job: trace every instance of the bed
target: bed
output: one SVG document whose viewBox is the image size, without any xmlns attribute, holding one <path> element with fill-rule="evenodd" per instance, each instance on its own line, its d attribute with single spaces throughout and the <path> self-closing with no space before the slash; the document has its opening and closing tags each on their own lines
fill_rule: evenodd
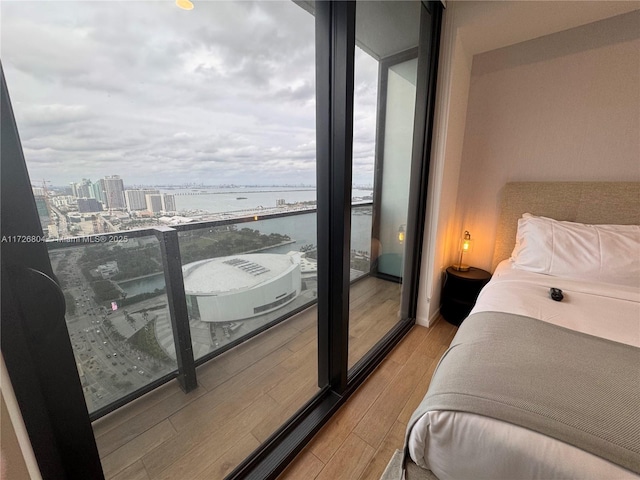
<svg viewBox="0 0 640 480">
<path fill-rule="evenodd" d="M 406 479 L 518 479 L 523 478 L 640 479 L 640 243 L 640 183 L 616 182 L 508 183 L 504 188 L 494 256 L 494 273 L 436 369 L 427 395 L 409 423 L 405 448 Z M 562 289 L 563 301 L 553 301 L 548 294 L 551 287 Z M 599 256 L 600 265 L 591 264 L 593 255 Z"/>
</svg>

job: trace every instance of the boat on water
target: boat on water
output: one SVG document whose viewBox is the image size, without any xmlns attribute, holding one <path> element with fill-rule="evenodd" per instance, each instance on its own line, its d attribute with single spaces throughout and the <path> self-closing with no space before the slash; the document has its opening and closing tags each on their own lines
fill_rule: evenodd
<svg viewBox="0 0 640 480">
<path fill-rule="evenodd" d="M 247 199 L 247 197 L 238 197 L 235 199 L 240 200 Z"/>
</svg>

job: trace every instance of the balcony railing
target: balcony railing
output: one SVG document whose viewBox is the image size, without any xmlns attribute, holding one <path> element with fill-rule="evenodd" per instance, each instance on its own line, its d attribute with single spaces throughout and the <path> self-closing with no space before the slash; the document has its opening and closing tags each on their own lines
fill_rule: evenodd
<svg viewBox="0 0 640 480">
<path fill-rule="evenodd" d="M 317 296 L 315 266 L 316 210 L 305 210 L 280 213 L 102 234 L 48 242 L 50 258 L 67 302 L 67 325 L 91 419 L 95 420 L 176 377 L 186 392 L 196 387 L 196 367 L 253 337 L 314 304 Z M 372 204 L 353 205 L 351 272 L 352 281 L 368 274 Z"/>
</svg>

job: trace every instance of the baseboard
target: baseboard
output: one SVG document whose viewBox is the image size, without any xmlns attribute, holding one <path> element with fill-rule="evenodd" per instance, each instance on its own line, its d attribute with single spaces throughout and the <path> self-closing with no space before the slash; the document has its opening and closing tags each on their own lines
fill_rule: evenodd
<svg viewBox="0 0 640 480">
<path fill-rule="evenodd" d="M 436 321 L 440 315 L 440 307 L 438 307 L 431 317 L 428 320 L 428 326 L 432 326 Z"/>
</svg>

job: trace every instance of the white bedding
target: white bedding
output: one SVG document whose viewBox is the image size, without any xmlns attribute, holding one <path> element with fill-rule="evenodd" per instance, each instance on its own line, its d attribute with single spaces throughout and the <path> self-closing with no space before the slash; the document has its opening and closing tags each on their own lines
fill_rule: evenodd
<svg viewBox="0 0 640 480">
<path fill-rule="evenodd" d="M 640 280 L 637 288 L 629 286 L 590 282 L 539 274 L 512 268 L 509 261 L 505 260 L 499 264 L 490 282 L 482 291 L 471 314 L 483 311 L 499 311 L 528 316 L 584 333 L 635 346 L 640 348 Z M 562 289 L 564 298 L 560 303 L 549 299 L 549 291 L 551 287 Z"/>
<path fill-rule="evenodd" d="M 416 464 L 431 470 L 440 480 L 459 479 L 539 479 L 562 478 L 589 479 L 639 479 L 639 476 L 608 461 L 572 446 L 530 430 L 486 417 L 467 413 L 444 411 L 432 411 L 424 415 L 413 428 L 408 443 L 410 456 Z M 497 268 L 490 283 L 483 289 L 472 312 L 499 311 L 529 316 L 581 332 L 640 347 L 640 284 L 638 288 L 607 284 L 597 284 L 578 280 L 555 277 L 513 269 L 509 261 L 504 261 Z M 549 299 L 549 287 L 562 288 L 564 296 L 562 303 Z"/>
</svg>

